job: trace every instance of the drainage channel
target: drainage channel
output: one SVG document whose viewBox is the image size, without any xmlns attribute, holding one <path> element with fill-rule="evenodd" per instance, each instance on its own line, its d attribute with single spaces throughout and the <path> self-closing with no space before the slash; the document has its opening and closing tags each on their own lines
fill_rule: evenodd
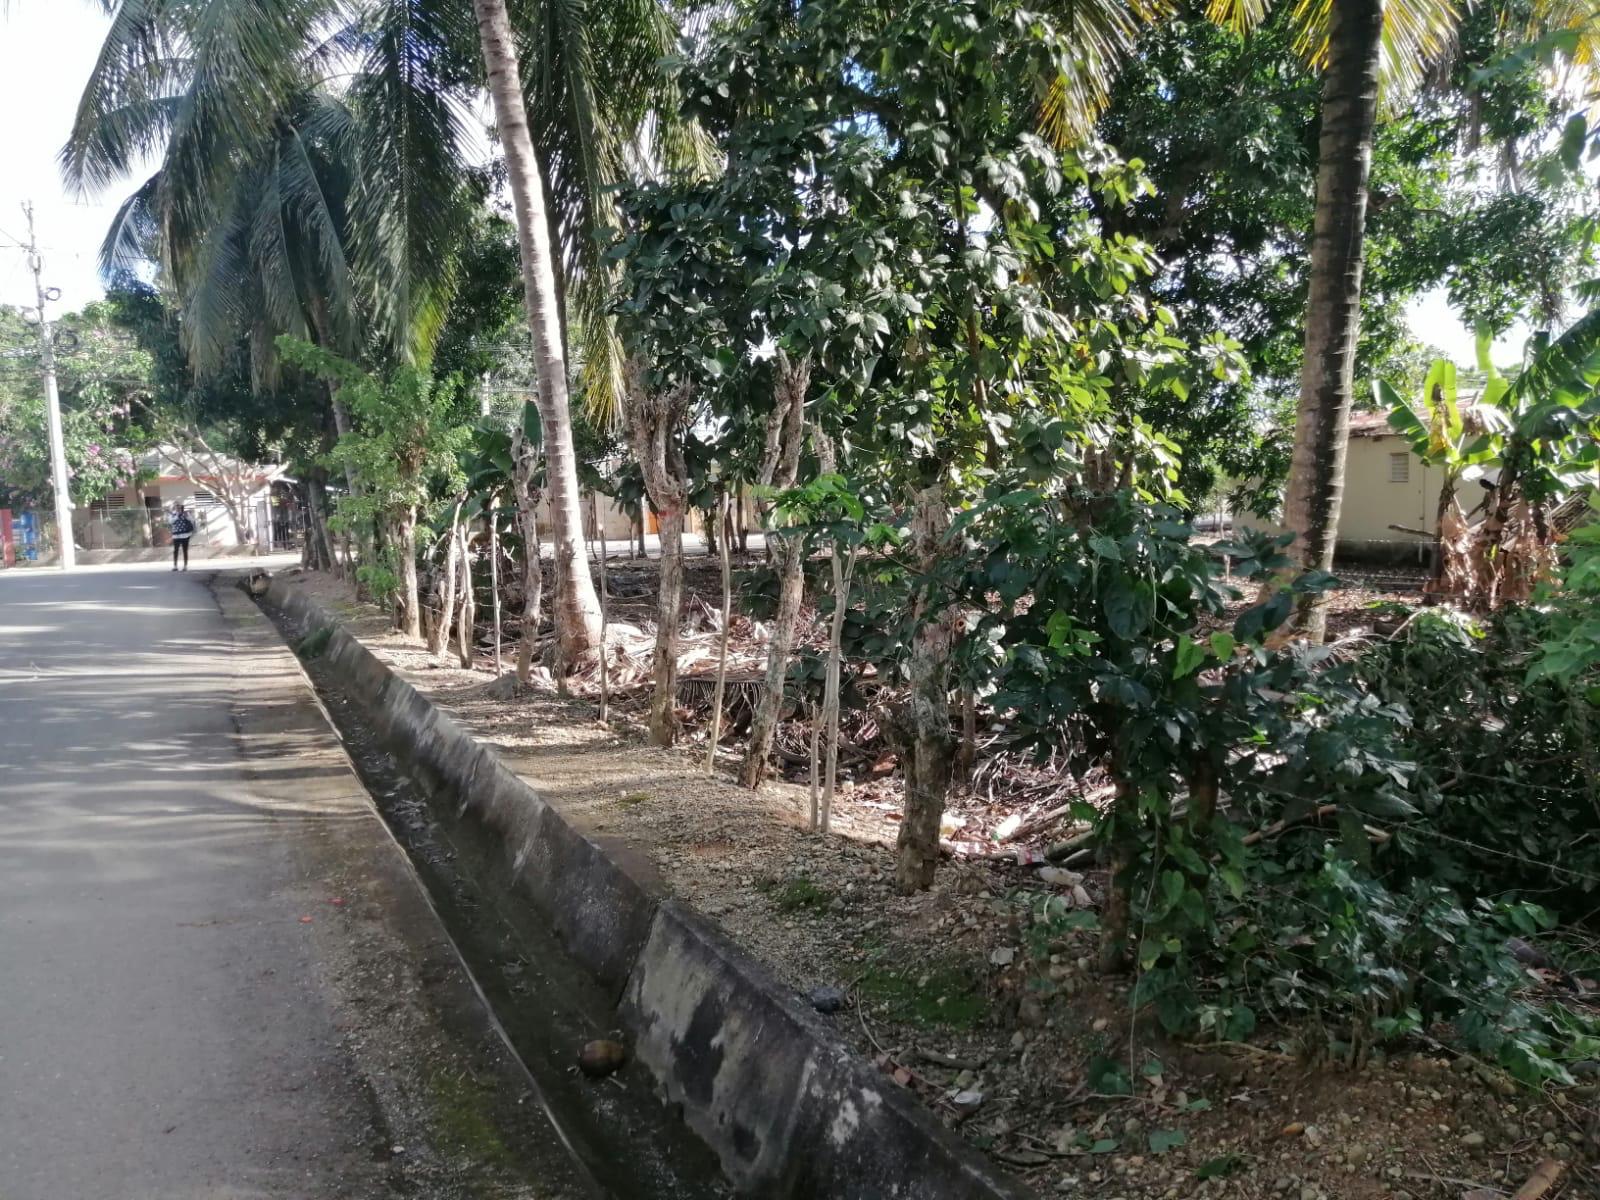
<svg viewBox="0 0 1600 1200">
<path fill-rule="evenodd" d="M 503 856 L 489 840 L 435 809 L 424 790 L 382 745 L 379 737 L 325 660 L 312 653 L 300 658 L 375 806 L 415 866 L 444 925 L 512 1048 L 525 1066 L 557 1136 L 589 1179 L 595 1196 L 627 1200 L 696 1200 L 732 1194 L 711 1153 L 655 1094 L 648 1072 L 632 1062 L 603 1080 L 588 1079 L 576 1069 L 577 1052 L 588 1040 L 615 1037 L 615 1002 L 569 957 L 528 906 L 491 883 L 503 874 Z M 292 646 L 301 634 L 282 613 L 262 604 L 262 609 Z"/>
</svg>

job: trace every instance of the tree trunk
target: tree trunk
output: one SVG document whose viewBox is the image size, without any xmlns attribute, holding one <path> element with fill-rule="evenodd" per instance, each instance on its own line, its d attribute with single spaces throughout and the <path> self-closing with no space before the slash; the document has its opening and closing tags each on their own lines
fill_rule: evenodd
<svg viewBox="0 0 1600 1200">
<path fill-rule="evenodd" d="M 473 664 L 473 641 L 476 611 L 471 561 L 470 540 L 466 525 L 462 524 L 458 529 L 460 564 L 460 602 L 457 621 L 457 643 L 459 662 L 463 668 L 470 669 Z"/>
<path fill-rule="evenodd" d="M 681 441 L 692 401 L 687 385 L 664 391 L 649 388 L 641 364 L 629 362 L 624 397 L 624 415 L 634 456 L 640 465 L 648 498 L 657 515 L 661 549 L 653 696 L 650 722 L 651 742 L 658 746 L 671 746 L 676 734 L 675 712 L 677 661 L 682 598 L 683 551 L 682 540 L 687 505 L 689 475 Z"/>
<path fill-rule="evenodd" d="M 146 500 L 146 490 L 143 484 L 136 484 L 136 499 L 139 507 L 141 547 L 148 548 L 154 545 L 152 524 L 150 518 L 150 509 Z"/>
<path fill-rule="evenodd" d="M 719 642 L 717 674 L 713 700 L 707 757 L 707 774 L 713 773 L 722 723 L 732 612 L 731 542 L 725 532 L 719 544 L 722 590 L 721 623 Z M 719 500 L 716 520 L 722 521 L 729 509 L 729 494 L 724 488 Z"/>
<path fill-rule="evenodd" d="M 942 605 L 937 584 L 925 585 L 916 603 L 912 652 L 908 670 L 910 689 L 901 717 L 904 733 L 905 810 L 897 842 L 896 889 L 905 895 L 931 886 L 938 860 L 940 825 L 951 781 L 955 746 L 951 731 L 949 695 L 949 667 L 959 615 L 954 607 Z M 950 518 L 940 485 L 936 483 L 917 492 L 912 530 L 919 571 L 928 576 L 946 552 Z"/>
<path fill-rule="evenodd" d="M 437 589 L 439 600 L 439 610 L 429 630 L 428 643 L 429 652 L 435 656 L 442 656 L 452 634 L 456 610 L 458 569 L 460 556 L 460 550 L 457 527 L 461 505 L 456 504 L 445 537 L 445 561 L 443 581 Z"/>
<path fill-rule="evenodd" d="M 527 314 L 532 337 L 551 511 L 551 533 L 557 572 L 555 625 L 564 663 L 575 663 L 597 646 L 602 616 L 583 549 L 581 501 L 576 468 L 552 231 L 541 172 L 529 128 L 514 38 L 505 0 L 473 0 L 481 44 L 516 217 Z"/>
<path fill-rule="evenodd" d="M 609 605 L 608 572 L 608 541 L 598 503 L 598 492 L 591 492 L 591 509 L 598 541 L 598 568 L 602 619 L 599 658 L 599 673 L 600 695 L 598 719 L 602 725 L 609 721 L 609 702 L 610 698 L 609 675 L 610 664 L 608 638 Z"/>
<path fill-rule="evenodd" d="M 831 558 L 834 593 L 834 610 L 831 621 L 823 707 L 827 739 L 820 818 L 818 831 L 824 834 L 830 832 L 832 806 L 837 780 L 841 693 L 842 635 L 850 601 L 850 590 L 860 546 L 851 546 L 847 553 L 835 546 Z"/>
<path fill-rule="evenodd" d="M 490 570 L 494 673 L 497 681 L 503 672 L 502 653 L 502 612 L 499 581 L 499 561 L 500 545 L 498 531 L 498 508 L 492 503 L 488 511 L 488 535 Z"/>
<path fill-rule="evenodd" d="M 748 788 L 757 788 L 765 777 L 777 727 L 782 715 L 786 677 L 795 639 L 798 616 L 804 593 L 804 547 L 799 534 L 776 538 L 769 531 L 768 544 L 776 565 L 780 586 L 778 609 L 771 628 L 766 676 L 753 716 L 749 744 L 741 767 L 740 780 Z"/>
<path fill-rule="evenodd" d="M 308 540 L 315 543 L 312 556 L 318 568 L 338 575 L 339 566 L 327 520 L 328 502 L 325 471 L 319 467 L 310 473 L 307 483 L 307 506 Z"/>
<path fill-rule="evenodd" d="M 654 683 L 649 723 L 652 745 L 672 746 L 677 732 L 675 710 L 677 667 L 683 584 L 683 551 L 684 509 L 680 506 L 659 513 L 659 527 L 661 546 L 658 609 L 658 625 L 653 665 Z"/>
<path fill-rule="evenodd" d="M 401 582 L 401 617 L 398 628 L 406 637 L 421 639 L 420 592 L 416 556 L 416 508 L 407 505 L 400 511 L 396 523 L 396 553 L 399 558 Z"/>
<path fill-rule="evenodd" d="M 521 638 L 519 642 L 516 670 L 518 680 L 525 684 L 531 681 L 531 670 L 542 618 L 543 583 L 542 554 L 538 525 L 539 490 L 535 486 L 537 448 L 526 438 L 520 423 L 513 433 L 513 485 L 520 531 L 523 543 L 523 571 L 524 603 Z"/>
<path fill-rule="evenodd" d="M 1383 0 L 1343 0 L 1330 6 L 1328 60 L 1322 86 L 1322 118 L 1309 294 L 1306 313 L 1303 368 L 1291 468 L 1285 504 L 1285 526 L 1297 535 L 1290 551 L 1301 570 L 1331 570 L 1342 502 L 1353 392 L 1353 367 L 1359 328 L 1368 183 L 1374 137 L 1383 16 Z M 1326 595 L 1299 597 L 1291 630 L 1318 643 L 1326 629 Z"/>
<path fill-rule="evenodd" d="M 764 686 L 753 717 L 750 739 L 740 776 L 743 786 L 756 788 L 765 775 L 783 705 L 784 687 L 804 591 L 804 545 L 799 535 L 776 538 L 769 525 L 766 535 L 768 559 L 774 562 L 780 582 L 779 606 L 772 629 Z M 776 357 L 773 407 L 767 418 L 759 482 L 765 487 L 790 488 L 796 485 L 805 432 L 804 399 L 809 388 L 811 361 L 809 354 L 792 361 L 781 348 Z"/>
</svg>

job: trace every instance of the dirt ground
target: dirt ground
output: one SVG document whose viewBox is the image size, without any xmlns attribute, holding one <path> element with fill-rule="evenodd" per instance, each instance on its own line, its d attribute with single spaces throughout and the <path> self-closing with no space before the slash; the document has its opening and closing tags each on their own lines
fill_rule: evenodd
<svg viewBox="0 0 1600 1200">
<path fill-rule="evenodd" d="M 891 888 L 899 785 L 866 763 L 840 788 L 828 837 L 810 834 L 807 788 L 779 780 L 752 794 L 732 780 L 739 746 L 726 746 L 708 775 L 704 729 L 694 726 L 682 746 L 666 751 L 644 745 L 641 704 L 628 689 L 628 662 L 646 657 L 642 637 L 618 652 L 623 689 L 602 727 L 593 693 L 562 697 L 546 686 L 513 694 L 482 653 L 471 671 L 445 664 L 390 631 L 382 614 L 355 604 L 342 582 L 304 575 L 300 584 L 345 613 L 363 639 L 504 756 L 547 797 L 595 834 L 626 840 L 655 863 L 668 889 L 709 916 L 831 1017 L 844 1037 L 972 1142 L 1046 1195 L 1080 1193 L 1125 1200 L 1195 1196 L 1303 1200 L 1486 1200 L 1494 1196 L 1600 1197 L 1600 1087 L 1591 1078 L 1564 1092 L 1534 1093 L 1441 1054 L 1417 1053 L 1378 1061 L 1360 1071 L 1305 1063 L 1290 1031 L 1263 1031 L 1254 1044 L 1174 1045 L 1134 1016 L 1126 985 L 1094 974 L 1092 934 L 1070 934 L 1044 945 L 1029 937 L 1031 913 L 1048 897 L 1093 908 L 1104 883 L 1089 863 L 1039 870 L 1047 846 L 1073 832 L 1058 820 L 1013 843 L 996 837 L 1091 788 L 1009 771 L 955 799 L 946 828 L 951 854 L 930 893 L 904 899 Z M 1415 597 L 1415 579 L 1386 572 L 1339 596 L 1330 624 L 1338 638 L 1358 636 L 1375 600 Z M 648 629 L 648 565 L 614 566 L 612 622 Z M 706 606 L 691 598 L 686 656 L 700 662 L 715 635 L 696 622 Z M 721 603 L 714 568 L 697 562 L 687 588 L 714 608 Z M 1553 1187 L 1520 1193 L 1524 1181 L 1560 1170 Z M 1131 1094 L 1103 1094 L 1110 1063 Z"/>
</svg>

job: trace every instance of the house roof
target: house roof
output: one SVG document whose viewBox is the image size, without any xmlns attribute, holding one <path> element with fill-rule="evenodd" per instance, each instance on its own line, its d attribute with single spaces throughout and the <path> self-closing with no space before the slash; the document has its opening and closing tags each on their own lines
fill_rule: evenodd
<svg viewBox="0 0 1600 1200">
<path fill-rule="evenodd" d="M 1398 436 L 1388 422 L 1388 414 L 1384 412 L 1357 411 L 1352 413 L 1350 421 L 1350 437 L 1374 438 L 1388 436 Z"/>
</svg>

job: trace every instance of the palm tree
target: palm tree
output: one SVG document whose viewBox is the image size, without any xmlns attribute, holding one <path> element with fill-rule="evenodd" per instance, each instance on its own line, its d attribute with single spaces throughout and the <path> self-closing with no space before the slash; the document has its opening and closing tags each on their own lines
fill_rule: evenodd
<svg viewBox="0 0 1600 1200">
<path fill-rule="evenodd" d="M 504 0 L 473 0 L 487 75 L 514 204 L 519 241 L 527 315 L 533 343 L 533 358 L 545 445 L 555 564 L 555 611 L 562 661 L 571 662 L 599 644 L 601 612 L 584 556 L 581 504 L 573 443 L 555 247 L 546 200 L 545 181 L 531 135 L 513 32 Z"/>
<path fill-rule="evenodd" d="M 145 152 L 160 151 L 160 167 L 121 207 L 102 253 L 107 267 L 155 255 L 166 287 L 181 305 L 186 348 L 200 374 L 218 370 L 243 337 L 249 339 L 258 385 L 270 388 L 275 378 L 274 337 L 287 332 L 347 354 L 377 339 L 384 352 L 401 359 L 426 358 L 453 289 L 453 270 L 467 209 L 465 129 L 471 90 L 445 77 L 452 32 L 419 26 L 395 4 L 372 7 L 337 27 L 322 24 L 327 14 L 310 2 L 175 4 L 151 0 L 112 6 L 113 22 L 84 92 L 61 164 L 69 185 L 96 191 L 124 177 Z"/>
<path fill-rule="evenodd" d="M 1377 119 L 1378 81 L 1383 35 L 1383 0 L 1338 0 L 1331 15 L 1321 97 L 1321 128 L 1301 383 L 1290 474 L 1284 508 L 1285 525 L 1296 534 L 1294 558 L 1301 569 L 1331 570 L 1342 502 L 1354 384 L 1354 363 L 1359 329 L 1369 175 Z M 1290 627 L 1314 642 L 1323 640 L 1326 624 L 1325 591 L 1301 595 Z"/>
<path fill-rule="evenodd" d="M 114 19 L 62 161 L 69 182 L 97 188 L 124 177 L 143 152 L 165 148 L 161 170 L 125 204 L 107 248 L 123 254 L 157 245 L 168 286 L 183 302 L 187 340 L 198 367 L 221 356 L 244 326 L 258 352 L 260 382 L 271 382 L 273 334 L 291 332 L 346 353 L 368 344 L 367 323 L 377 326 L 384 346 L 404 358 L 425 357 L 449 299 L 466 167 L 460 130 L 486 74 L 510 165 L 540 388 L 554 530 L 558 632 L 569 659 L 590 650 L 598 633 L 599 611 L 582 546 L 567 383 L 564 301 L 569 297 L 591 339 L 584 349 L 586 391 L 603 406 L 615 399 L 619 360 L 605 309 L 610 293 L 600 236 L 614 218 L 610 190 L 639 157 L 640 130 L 649 125 L 658 157 L 704 160 L 704 147 L 662 102 L 660 62 L 676 43 L 676 26 L 656 0 L 585 7 L 539 0 L 469 6 L 464 0 L 190 0 L 101 0 Z M 512 18 L 528 65 L 523 89 Z"/>
<path fill-rule="evenodd" d="M 1397 94 L 1419 83 L 1427 64 L 1446 47 L 1459 14 L 1452 0 L 1299 0 L 1293 13 L 1301 54 L 1322 73 L 1321 127 L 1301 384 L 1285 510 L 1285 526 L 1297 535 L 1291 551 L 1299 568 L 1328 570 L 1332 564 L 1343 491 L 1350 416 L 1354 397 L 1354 357 L 1359 330 L 1369 174 L 1377 120 L 1380 79 Z M 1269 0 L 1210 0 L 1208 11 L 1212 18 L 1242 31 L 1267 17 Z M 1295 633 L 1320 642 L 1325 630 L 1324 594 L 1302 595 L 1284 635 Z"/>
</svg>

